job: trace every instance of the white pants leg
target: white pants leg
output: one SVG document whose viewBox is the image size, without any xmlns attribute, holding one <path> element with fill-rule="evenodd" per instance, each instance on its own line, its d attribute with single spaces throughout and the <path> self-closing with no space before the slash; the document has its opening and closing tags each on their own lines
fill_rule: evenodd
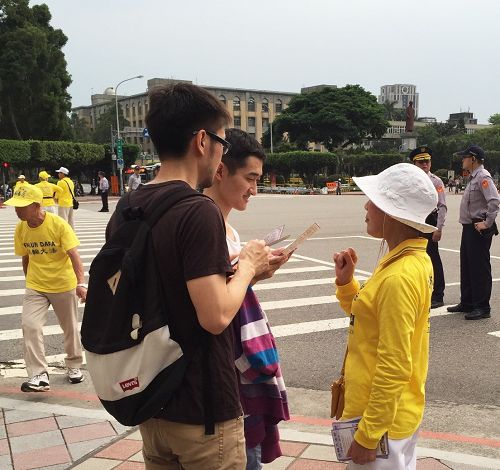
<svg viewBox="0 0 500 470">
<path fill-rule="evenodd" d="M 347 465 L 347 470 L 416 470 L 416 446 L 418 435 L 418 431 L 408 438 L 397 440 L 389 439 L 389 459 L 376 459 L 376 461 L 368 463 L 364 465 L 355 464 L 351 462 Z"/>
<path fill-rule="evenodd" d="M 54 206 L 44 206 L 43 209 L 47 212 L 54 213 L 52 214 L 57 214 L 57 206 L 53 205 Z"/>
</svg>

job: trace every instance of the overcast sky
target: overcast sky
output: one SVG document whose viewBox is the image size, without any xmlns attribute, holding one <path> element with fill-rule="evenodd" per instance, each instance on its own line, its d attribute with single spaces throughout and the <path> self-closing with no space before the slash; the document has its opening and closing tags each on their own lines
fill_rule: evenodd
<svg viewBox="0 0 500 470">
<path fill-rule="evenodd" d="M 63 30 L 69 40 L 64 50 L 73 82 L 69 89 L 73 106 L 89 105 L 91 93 L 98 93 L 126 78 L 137 75 L 145 78 L 121 84 L 119 92 L 124 95 L 145 91 L 147 79 L 157 77 L 185 79 L 201 85 L 299 92 L 301 87 L 319 84 L 359 84 L 377 96 L 383 84 L 406 83 L 415 84 L 420 95 L 420 116 L 433 116 L 445 121 L 449 113 L 471 110 L 481 123 L 486 123 L 489 116 L 500 111 L 500 0 L 254 0 L 250 1 L 220 0 L 134 0 L 44 0 L 30 3 L 47 3 L 53 16 L 52 25 Z"/>
</svg>

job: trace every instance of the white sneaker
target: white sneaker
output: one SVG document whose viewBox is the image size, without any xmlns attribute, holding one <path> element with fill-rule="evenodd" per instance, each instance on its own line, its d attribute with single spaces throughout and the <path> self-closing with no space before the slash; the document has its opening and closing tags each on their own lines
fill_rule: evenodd
<svg viewBox="0 0 500 470">
<path fill-rule="evenodd" d="M 36 375 L 31 378 L 26 382 L 22 383 L 21 387 L 21 391 L 26 392 L 42 392 L 50 390 L 49 379 L 48 373 L 44 371 L 44 372 Z"/>
<path fill-rule="evenodd" d="M 69 382 L 74 384 L 82 382 L 84 380 L 84 376 L 79 368 L 68 368 L 68 376 Z"/>
</svg>

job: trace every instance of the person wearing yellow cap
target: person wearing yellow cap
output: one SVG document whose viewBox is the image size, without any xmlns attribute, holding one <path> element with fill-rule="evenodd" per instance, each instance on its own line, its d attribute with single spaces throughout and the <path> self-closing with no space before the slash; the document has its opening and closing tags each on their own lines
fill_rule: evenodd
<svg viewBox="0 0 500 470">
<path fill-rule="evenodd" d="M 77 321 L 78 299 L 84 302 L 87 294 L 83 266 L 78 251 L 79 241 L 70 225 L 60 217 L 44 210 L 42 189 L 27 183 L 15 189 L 14 194 L 5 204 L 14 207 L 20 221 L 16 226 L 14 238 L 15 254 L 22 257 L 22 265 L 26 280 L 26 284 L 21 317 L 24 342 L 24 357 L 29 379 L 21 385 L 22 392 L 41 392 L 50 390 L 43 338 L 43 327 L 46 322 L 49 306 L 53 306 L 56 316 L 64 334 L 65 362 L 70 383 L 78 383 L 85 379 L 80 369 L 82 362 L 82 349 Z"/>
<path fill-rule="evenodd" d="M 42 191 L 43 195 L 42 207 L 46 212 L 57 213 L 54 197 L 56 198 L 63 193 L 63 189 L 47 180 L 50 176 L 45 170 L 39 172 L 39 176 L 40 182 L 34 185 Z"/>
<path fill-rule="evenodd" d="M 19 187 L 23 185 L 28 184 L 30 184 L 26 182 L 26 180 L 25 175 L 21 174 L 18 177 L 17 181 L 15 185 L 14 190 Z"/>
</svg>

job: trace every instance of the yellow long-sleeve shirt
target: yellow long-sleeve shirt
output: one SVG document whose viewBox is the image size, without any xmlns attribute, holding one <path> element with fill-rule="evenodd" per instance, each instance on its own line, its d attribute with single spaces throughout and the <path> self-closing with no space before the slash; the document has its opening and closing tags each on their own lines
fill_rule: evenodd
<svg viewBox="0 0 500 470">
<path fill-rule="evenodd" d="M 54 195 L 56 198 L 63 193 L 63 189 L 56 185 L 47 181 L 42 181 L 34 185 L 43 191 L 43 197 L 42 206 L 45 207 L 55 206 Z"/>
<path fill-rule="evenodd" d="M 348 353 L 345 369 L 345 404 L 342 420 L 362 416 L 355 437 L 356 441 L 364 447 L 374 449 L 384 433 L 388 432 L 390 439 L 402 439 L 411 436 L 418 428 L 422 419 L 425 402 L 425 384 L 428 367 L 429 329 L 429 317 L 433 279 L 432 263 L 426 252 L 427 239 L 410 239 L 401 243 L 382 258 L 371 278 L 362 287 L 354 278 L 349 284 L 338 286 L 336 294 L 343 310 L 351 316 L 349 332 Z"/>
</svg>

